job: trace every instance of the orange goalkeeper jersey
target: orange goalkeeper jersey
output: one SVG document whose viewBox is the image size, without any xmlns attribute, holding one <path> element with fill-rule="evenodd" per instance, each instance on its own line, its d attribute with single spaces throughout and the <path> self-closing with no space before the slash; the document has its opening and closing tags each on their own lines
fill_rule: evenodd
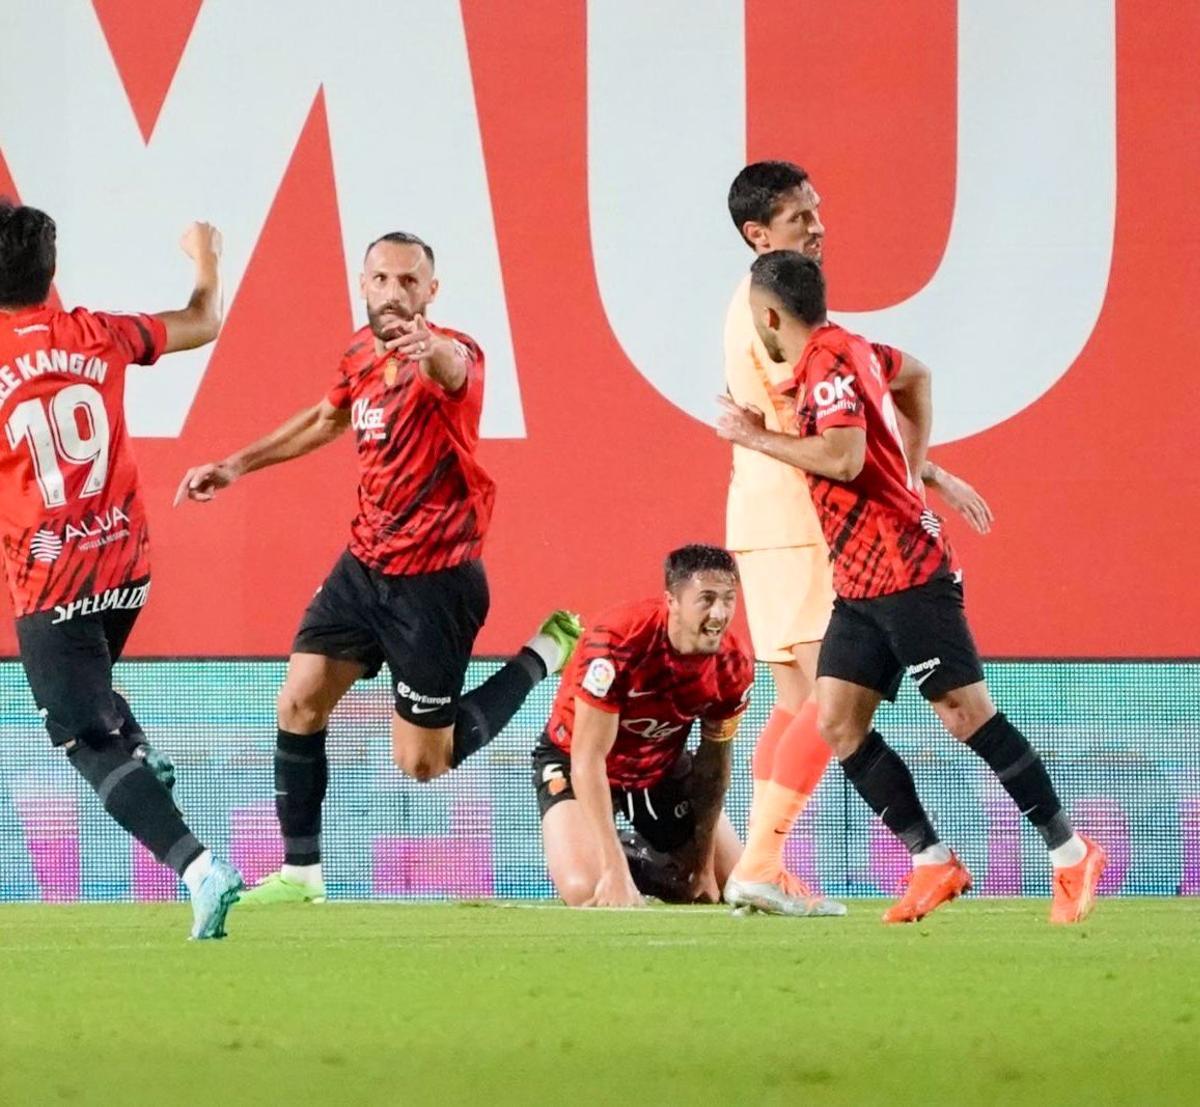
<svg viewBox="0 0 1200 1107">
<path fill-rule="evenodd" d="M 735 444 L 727 506 L 726 546 L 738 551 L 824 544 L 820 523 L 812 503 L 805 473 L 801 470 Z M 748 298 L 749 278 L 748 274 L 736 291 L 727 313 L 724 335 L 726 385 L 730 394 L 738 404 L 755 406 L 765 414 L 767 427 L 775 431 L 795 430 L 794 397 L 776 389 L 790 390 L 793 386 L 793 366 L 772 361 L 755 332 Z"/>
</svg>

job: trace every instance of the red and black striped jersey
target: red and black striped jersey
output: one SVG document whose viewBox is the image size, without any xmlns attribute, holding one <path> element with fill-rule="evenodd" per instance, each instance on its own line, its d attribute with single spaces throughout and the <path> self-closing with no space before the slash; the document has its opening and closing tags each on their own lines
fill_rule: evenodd
<svg viewBox="0 0 1200 1107">
<path fill-rule="evenodd" d="M 0 418 L 5 430 L 0 446 L 0 531 L 3 537 L 5 572 L 17 617 L 80 601 L 149 574 L 149 539 L 136 466 L 126 427 L 123 399 L 128 364 L 154 364 L 167 341 L 164 325 L 153 316 L 94 313 L 81 308 L 67 313 L 44 306 L 0 314 Z"/>
<path fill-rule="evenodd" d="M 939 517 L 927 507 L 919 484 L 910 473 L 889 384 L 901 368 L 902 354 L 892 347 L 872 344 L 834 324 L 826 324 L 812 334 L 794 370 L 799 435 L 812 436 L 837 427 L 861 427 L 867 435 L 864 467 L 855 479 L 845 483 L 809 473 L 808 482 L 833 562 L 835 591 L 842 597 L 856 599 L 889 594 L 923 584 L 952 564 Z"/>
<path fill-rule="evenodd" d="M 715 723 L 734 719 L 744 711 L 754 673 L 749 653 L 733 630 L 727 631 L 718 652 L 711 654 L 682 654 L 672 646 L 668 636 L 668 611 L 665 599 L 649 599 L 610 609 L 587 627 L 560 684 L 547 730 L 551 742 L 570 752 L 577 698 L 602 711 L 620 714 L 617 736 L 606 763 L 610 785 L 627 788 L 648 788 L 662 778 L 679 758 L 696 719 Z"/>
<path fill-rule="evenodd" d="M 351 411 L 351 423 L 356 436 L 359 469 L 358 510 L 352 523 L 349 549 L 360 561 L 386 574 L 413 575 L 449 568 L 480 556 L 494 501 L 495 484 L 476 458 L 484 387 L 484 356 L 477 344 L 468 335 L 434 326 L 432 332 L 453 340 L 468 365 L 467 379 L 457 392 L 449 393 L 422 371 L 419 363 L 377 352 L 373 332 L 366 326 L 355 335 L 338 368 L 336 380 L 327 397 L 332 406 Z"/>
</svg>

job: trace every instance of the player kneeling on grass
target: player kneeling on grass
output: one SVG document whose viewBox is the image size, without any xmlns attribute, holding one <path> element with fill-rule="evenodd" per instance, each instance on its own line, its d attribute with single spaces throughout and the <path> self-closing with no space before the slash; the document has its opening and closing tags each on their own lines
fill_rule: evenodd
<svg viewBox="0 0 1200 1107">
<path fill-rule="evenodd" d="M 909 769 L 872 726 L 880 700 L 893 698 L 905 669 L 950 733 L 984 761 L 1046 843 L 1054 871 L 1052 922 L 1073 923 L 1087 916 L 1106 860 L 1101 848 L 1074 832 L 1042 761 L 1027 739 L 993 704 L 963 606 L 962 576 L 943 536 L 940 519 L 927 508 L 919 478 L 933 418 L 928 369 L 899 351 L 877 347 L 827 321 L 824 279 L 816 262 L 800 253 L 782 250 L 761 255 L 751 270 L 750 300 L 757 332 L 773 360 L 793 364 L 797 434 L 766 430 L 762 415 L 726 400 L 717 431 L 725 438 L 805 470 L 834 564 L 835 605 L 819 655 L 817 688 L 818 726 L 859 795 L 909 850 L 914 863 L 905 896 L 884 915 L 885 922 L 912 922 L 971 887 L 969 872 L 940 840 L 918 798 Z"/>
<path fill-rule="evenodd" d="M 533 754 L 533 783 L 538 795 L 547 865 L 558 893 L 571 906 L 641 906 L 647 893 L 672 902 L 715 902 L 742 848 L 722 807 L 730 776 L 731 744 L 753 680 L 753 662 L 730 626 L 737 604 L 738 575 L 732 556 L 723 549 L 695 544 L 669 553 L 665 568 L 666 596 L 628 604 L 607 612 L 589 626 L 561 683 L 545 734 Z M 700 745 L 693 756 L 685 747 L 695 720 L 701 723 Z M 619 837 L 613 815 L 620 814 L 632 830 Z"/>
</svg>

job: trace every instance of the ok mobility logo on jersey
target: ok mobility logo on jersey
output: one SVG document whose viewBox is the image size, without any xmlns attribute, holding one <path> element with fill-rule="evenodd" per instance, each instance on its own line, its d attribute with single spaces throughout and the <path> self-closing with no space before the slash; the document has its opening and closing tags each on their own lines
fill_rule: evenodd
<svg viewBox="0 0 1200 1107">
<path fill-rule="evenodd" d="M 815 385 L 812 392 L 812 398 L 817 408 L 817 419 L 825 418 L 837 411 L 855 411 L 858 406 L 858 399 L 854 389 L 854 376 L 839 376 L 832 380 L 822 381 Z"/>
<path fill-rule="evenodd" d="M 30 540 L 30 554 L 36 560 L 45 564 L 50 564 L 56 561 L 68 543 L 78 542 L 81 550 L 95 549 L 128 536 L 130 519 L 119 507 L 115 506 L 103 512 L 95 514 L 78 522 L 67 521 L 61 534 L 47 527 L 41 527 Z"/>
</svg>

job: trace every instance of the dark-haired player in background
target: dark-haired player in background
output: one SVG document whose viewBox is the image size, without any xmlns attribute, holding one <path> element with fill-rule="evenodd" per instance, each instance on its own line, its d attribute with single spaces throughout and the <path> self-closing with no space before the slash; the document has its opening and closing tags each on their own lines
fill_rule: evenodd
<svg viewBox="0 0 1200 1107">
<path fill-rule="evenodd" d="M 223 938 L 226 914 L 243 883 L 235 870 L 203 847 L 184 822 L 169 793 L 175 775 L 169 761 L 150 747 L 126 700 L 112 688 L 112 666 L 121 653 L 149 591 L 150 571 L 147 523 L 124 417 L 124 386 L 128 364 L 151 365 L 163 354 L 202 346 L 217 337 L 222 315 L 218 267 L 221 239 L 209 224 L 193 223 L 180 241 L 195 264 L 195 288 L 185 309 L 156 314 L 112 315 L 79 308 L 65 313 L 46 304 L 57 263 L 55 222 L 42 211 L 0 200 L 0 417 L 5 433 L 0 449 L 0 529 L 3 533 L 4 566 L 13 603 L 20 654 L 34 698 L 53 742 L 96 792 L 111 817 L 184 879 L 194 908 L 193 939 Z"/>
<path fill-rule="evenodd" d="M 248 904 L 324 900 L 320 852 L 321 807 L 327 788 L 326 732 L 330 713 L 354 682 L 389 666 L 395 691 L 391 736 L 394 763 L 419 782 L 439 777 L 496 737 L 539 681 L 564 666 L 580 634 L 579 622 L 567 612 L 554 612 L 514 658 L 466 697 L 460 694 L 475 639 L 487 615 L 490 594 L 480 555 L 492 512 L 495 485 L 476 458 L 484 385 L 484 356 L 476 342 L 461 332 L 427 324 L 424 317 L 438 290 L 433 250 L 416 235 L 394 231 L 367 247 L 360 284 L 370 321 L 352 338 L 328 395 L 267 436 L 223 460 L 188 470 L 176 497 L 207 501 L 242 475 L 310 453 L 354 427 L 359 465 L 358 510 L 351 527 L 351 541 L 303 615 L 279 699 L 275 762 L 276 806 L 284 841 L 284 865 L 243 897 Z"/>
<path fill-rule="evenodd" d="M 783 847 L 797 819 L 823 776 L 832 752 L 817 732 L 814 690 L 818 652 L 828 624 L 834 596 L 828 551 L 803 472 L 771 457 L 735 444 L 727 504 L 726 543 L 737 559 L 750 635 L 756 658 L 768 665 L 775 687 L 775 705 L 757 741 L 752 761 L 754 788 L 746 846 L 724 894 L 730 902 L 793 912 L 812 892 L 783 866 Z M 757 254 L 789 248 L 821 262 L 826 231 L 819 212 L 821 200 L 805 170 L 787 161 L 760 161 L 745 166 L 732 181 L 727 198 L 729 215 L 743 240 Z M 795 425 L 794 403 L 786 392 L 791 384 L 791 367 L 772 362 L 756 332 L 749 304 L 748 273 L 729 304 L 724 333 L 726 389 L 738 404 L 762 411 L 768 428 L 791 433 Z M 922 479 L 982 534 L 989 529 L 992 514 L 983 499 L 965 482 L 926 460 Z"/>
<path fill-rule="evenodd" d="M 738 574 L 731 554 L 714 546 L 692 545 L 670 552 L 665 563 L 665 595 L 625 605 L 604 613 L 586 629 L 579 651 L 561 683 L 547 729 L 533 756 L 533 782 L 538 797 L 548 869 L 559 895 L 571 906 L 637 906 L 645 893 L 680 901 L 714 902 L 742 848 L 722 807 L 730 776 L 731 745 L 753 681 L 753 664 L 730 625 L 737 604 Z M 619 812 L 649 847 L 624 848 L 614 824 L 614 814 Z M 685 748 L 695 720 L 700 720 L 700 746 L 693 757 Z"/>
<path fill-rule="evenodd" d="M 1051 922 L 1074 923 L 1089 914 L 1106 858 L 1099 846 L 1075 833 L 1039 756 L 1020 732 L 993 704 L 964 611 L 960 572 L 953 570 L 937 516 L 927 509 L 919 477 L 933 419 L 929 371 L 912 357 L 875 346 L 827 321 L 824 280 L 817 262 L 795 251 L 776 251 L 760 256 L 752 268 L 750 302 L 758 334 L 773 360 L 794 365 L 798 435 L 766 430 L 761 415 L 722 398 L 721 436 L 805 470 L 834 562 L 835 605 L 818 661 L 818 726 L 859 794 L 909 850 L 914 863 L 905 896 L 883 915 L 886 922 L 912 922 L 971 887 L 970 875 L 937 835 L 920 802 L 907 767 L 871 725 L 880 701 L 893 697 L 906 670 L 950 733 L 985 761 L 1048 846 L 1054 876 Z M 902 435 L 897 412 L 906 416 L 909 434 Z"/>
</svg>

